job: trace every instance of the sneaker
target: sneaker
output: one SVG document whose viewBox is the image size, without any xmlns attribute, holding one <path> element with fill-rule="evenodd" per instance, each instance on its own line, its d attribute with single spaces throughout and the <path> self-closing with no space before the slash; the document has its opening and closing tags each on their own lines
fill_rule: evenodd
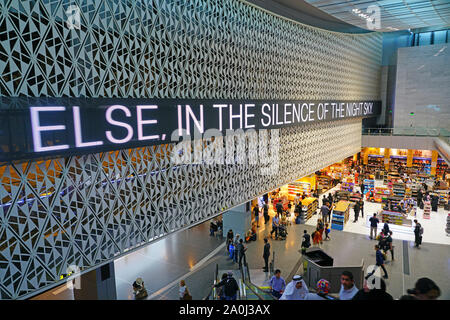
<svg viewBox="0 0 450 320">
<path fill-rule="evenodd" d="M 388 276 L 386 275 L 383 276 L 384 279 L 388 279 Z"/>
</svg>

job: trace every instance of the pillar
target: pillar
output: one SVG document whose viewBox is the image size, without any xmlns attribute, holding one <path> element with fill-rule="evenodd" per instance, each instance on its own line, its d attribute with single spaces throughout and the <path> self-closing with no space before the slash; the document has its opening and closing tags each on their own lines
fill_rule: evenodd
<svg viewBox="0 0 450 320">
<path fill-rule="evenodd" d="M 366 148 L 363 148 L 363 164 L 366 165 L 368 164 L 368 160 L 369 150 L 366 146 Z"/>
<path fill-rule="evenodd" d="M 414 150 L 412 149 L 408 149 L 407 154 L 407 162 L 406 166 L 409 168 L 411 168 L 413 163 L 413 154 Z"/>
<path fill-rule="evenodd" d="M 230 229 L 233 230 L 234 235 L 239 234 L 241 239 L 245 239 L 245 234 L 251 227 L 251 213 L 250 202 L 245 204 L 241 205 L 225 212 L 222 216 L 224 234 L 226 234 Z"/>
<path fill-rule="evenodd" d="M 100 267 L 95 270 L 91 271 L 80 276 L 78 287 L 77 284 L 77 280 L 74 281 L 75 285 L 73 291 L 75 300 L 117 300 L 116 288 L 115 281 L 114 262 L 111 262 Z"/>
<path fill-rule="evenodd" d="M 433 177 L 434 176 L 436 175 L 436 171 L 438 156 L 438 152 L 433 150 L 432 153 L 431 164 L 431 168 L 430 173 Z"/>
<path fill-rule="evenodd" d="M 385 148 L 384 153 L 384 160 L 385 170 L 388 171 L 389 171 L 390 154 L 390 150 L 389 148 Z"/>
</svg>

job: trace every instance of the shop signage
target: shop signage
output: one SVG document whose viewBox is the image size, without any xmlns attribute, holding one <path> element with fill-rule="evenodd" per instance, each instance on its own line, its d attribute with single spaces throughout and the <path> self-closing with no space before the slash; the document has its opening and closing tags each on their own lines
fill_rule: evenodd
<svg viewBox="0 0 450 320">
<path fill-rule="evenodd" d="M 74 154 L 79 154 L 167 143 L 178 141 L 182 136 L 198 138 L 210 129 L 223 134 L 238 130 L 251 130 L 272 129 L 328 121 L 334 121 L 352 118 L 377 116 L 380 112 L 381 103 L 377 101 L 284 101 L 262 100 L 211 100 L 96 98 L 7 98 L 2 97 L 0 113 L 0 140 L 1 146 L 0 161 L 8 161 L 41 157 L 49 155 L 60 156 Z"/>
</svg>

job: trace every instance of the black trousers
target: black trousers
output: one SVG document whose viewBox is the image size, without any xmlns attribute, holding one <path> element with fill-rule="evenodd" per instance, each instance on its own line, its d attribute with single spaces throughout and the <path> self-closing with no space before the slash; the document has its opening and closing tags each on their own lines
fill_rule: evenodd
<svg viewBox="0 0 450 320">
<path fill-rule="evenodd" d="M 269 256 L 263 256 L 265 264 L 264 269 L 264 270 L 268 270 L 269 258 Z"/>
<path fill-rule="evenodd" d="M 239 257 L 239 269 L 243 268 L 242 267 L 242 260 L 244 260 L 244 265 L 246 265 L 246 258 L 245 254 L 241 254 Z"/>
<path fill-rule="evenodd" d="M 274 226 L 273 227 L 271 233 L 271 237 L 274 231 L 275 232 L 275 236 L 277 239 L 278 235 L 278 227 Z"/>
<path fill-rule="evenodd" d="M 377 267 L 381 267 L 383 271 L 385 276 L 388 276 L 387 272 L 383 264 L 381 265 L 376 264 L 375 268 L 374 269 L 371 273 L 366 276 L 366 278 L 368 278 L 374 274 L 377 268 Z"/>
</svg>

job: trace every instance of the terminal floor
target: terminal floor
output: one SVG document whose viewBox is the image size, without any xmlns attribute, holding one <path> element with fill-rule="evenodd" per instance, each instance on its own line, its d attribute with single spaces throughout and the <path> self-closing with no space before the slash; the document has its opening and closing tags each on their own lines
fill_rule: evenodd
<svg viewBox="0 0 450 320">
<path fill-rule="evenodd" d="M 405 294 L 406 290 L 413 287 L 417 278 L 428 277 L 434 280 L 439 286 L 442 292 L 440 299 L 450 299 L 450 254 L 449 246 L 431 243 L 423 243 L 420 249 L 416 249 L 411 241 L 394 239 L 394 246 L 395 260 L 391 262 L 389 253 L 386 266 L 390 278 L 386 280 L 389 293 L 396 299 Z M 332 257 L 336 266 L 357 265 L 364 259 L 364 266 L 375 264 L 375 252 L 373 247 L 378 241 L 371 240 L 364 234 L 333 230 L 331 234 L 331 240 L 322 242 L 321 248 Z M 286 240 L 270 240 L 271 249 L 275 254 L 275 268 L 282 269 L 282 275 L 287 278 L 298 270 L 298 262 L 301 256 L 300 250 L 301 237 L 305 228 L 310 234 L 314 230 L 314 226 L 291 224 L 288 228 L 288 236 Z M 207 295 L 211 287 L 216 263 L 220 270 L 236 269 L 238 265 L 229 260 L 223 247 L 196 271 L 188 274 L 185 278 L 187 284 L 190 289 L 194 299 L 201 299 Z M 247 261 L 251 270 L 252 281 L 258 285 L 265 285 L 271 274 L 262 272 L 263 262 L 262 254 L 263 250 L 263 237 L 270 235 L 271 222 L 266 225 L 261 223 L 258 232 L 258 240 L 247 244 Z M 156 295 L 152 294 L 151 299 L 178 299 L 178 286 L 175 282 L 172 286 L 167 286 Z M 212 239 L 205 233 L 204 241 L 207 242 Z M 272 207 L 269 212 L 273 216 Z"/>
<path fill-rule="evenodd" d="M 423 242 L 450 245 L 450 236 L 447 236 L 445 230 L 447 216 L 450 212 L 446 210 L 442 207 L 438 207 L 438 212 L 431 212 L 429 219 L 423 218 L 423 209 L 417 208 L 416 216 L 409 215 L 408 219 L 412 221 L 416 219 L 421 223 L 424 229 Z M 350 209 L 350 218 L 344 227 L 344 231 L 366 235 L 370 235 L 370 224 L 369 219 L 374 213 L 379 212 L 382 208 L 382 204 L 365 201 L 364 206 L 364 218 L 360 214 L 357 222 L 353 223 L 354 217 L 354 213 L 353 209 Z M 393 238 L 403 240 L 414 241 L 414 232 L 413 234 L 414 222 L 411 227 L 401 226 L 390 224 L 390 228 L 393 232 Z M 305 223 L 308 225 L 315 226 L 317 222 L 318 215 L 315 215 Z M 325 193 L 325 195 L 339 189 L 339 184 L 338 186 Z M 377 180 L 374 186 L 381 186 L 383 185 L 381 180 Z M 383 226 L 383 222 L 378 225 L 380 232 Z M 321 194 L 319 204 L 322 205 L 322 196 Z M 332 232 L 340 232 L 336 231 L 332 230 Z"/>
</svg>

